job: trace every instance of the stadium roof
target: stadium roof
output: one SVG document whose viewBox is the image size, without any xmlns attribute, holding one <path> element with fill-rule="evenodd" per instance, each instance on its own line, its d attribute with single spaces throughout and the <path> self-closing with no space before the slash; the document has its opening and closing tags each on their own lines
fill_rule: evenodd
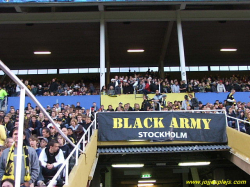
<svg viewBox="0 0 250 187">
<path fill-rule="evenodd" d="M 110 67 L 158 67 L 162 58 L 164 62 L 164 66 L 180 66 L 176 20 L 177 10 L 179 10 L 182 21 L 182 25 L 186 62 L 186 66 L 240 65 L 245 66 L 249 65 L 250 58 L 249 51 L 250 39 L 249 35 L 250 31 L 250 5 L 248 1 L 237 2 L 232 1 L 230 2 L 185 2 L 129 2 L 119 3 L 115 2 L 111 3 L 45 4 L 4 4 L 0 5 L 0 32 L 1 30 L 0 39 L 1 43 L 0 50 L 0 59 L 8 66 L 12 69 L 72 68 L 99 68 L 100 60 L 100 18 L 103 16 L 106 22 L 106 62 L 110 62 Z M 51 55 L 34 55 L 33 51 L 44 51 L 42 50 L 51 51 Z M 136 49 L 144 49 L 145 53 L 128 53 L 126 49 Z M 221 52 L 220 48 L 236 48 L 237 52 Z"/>
</svg>

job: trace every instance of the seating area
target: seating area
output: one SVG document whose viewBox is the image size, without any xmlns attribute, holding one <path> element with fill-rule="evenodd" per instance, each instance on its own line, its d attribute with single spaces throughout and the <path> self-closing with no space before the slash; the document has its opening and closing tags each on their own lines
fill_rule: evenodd
<svg viewBox="0 0 250 187">
<path fill-rule="evenodd" d="M 96 112 L 111 112 L 164 111 L 176 111 L 181 110 L 205 113 L 221 113 L 223 110 L 227 112 L 228 118 L 228 126 L 246 133 L 250 135 L 250 124 L 235 120 L 237 119 L 250 121 L 250 102 L 238 101 L 228 107 L 229 105 L 226 97 L 223 103 L 215 98 L 214 102 L 203 103 L 196 99 L 195 106 L 192 99 L 199 92 L 203 93 L 208 92 L 223 92 L 229 94 L 232 89 L 237 90 L 237 92 L 247 92 L 250 86 L 250 81 L 247 80 L 243 81 L 241 77 L 237 77 L 233 76 L 228 79 L 211 78 L 203 79 L 201 83 L 197 80 L 190 80 L 187 84 L 182 80 L 179 86 L 178 80 L 160 79 L 153 77 L 156 75 L 148 73 L 146 77 L 137 76 L 133 77 L 115 77 L 108 86 L 110 89 L 106 91 L 104 86 L 99 94 L 110 96 L 110 104 L 105 106 L 100 101 L 100 105 L 95 104 L 98 102 L 93 102 L 90 108 L 85 106 L 85 101 L 80 99 L 75 103 L 63 104 L 65 103 L 51 103 L 45 107 L 46 111 L 51 117 L 57 125 L 56 129 L 40 109 L 40 108 L 29 103 L 25 106 L 24 127 L 26 135 L 27 144 L 35 149 L 40 159 L 41 152 L 54 146 L 54 144 L 58 144 L 64 158 L 62 160 L 66 159 L 74 147 L 58 132 L 58 128 L 76 145 L 87 130 L 94 119 Z M 26 80 L 24 84 L 37 96 L 51 96 L 73 95 L 93 95 L 98 94 L 91 83 L 89 88 L 82 83 L 72 83 L 70 87 L 64 85 L 52 78 L 52 82 L 47 85 L 43 84 L 43 94 L 35 94 L 39 93 L 40 85 L 35 93 L 35 86 Z M 13 131 L 18 127 L 19 115 L 19 109 L 9 105 L 9 111 L 0 111 L 0 122 L 7 130 L 5 141 L 5 145 L 1 146 L 2 151 L 7 148 L 11 147 L 9 142 L 13 140 Z M 133 94 L 134 90 L 138 94 L 144 93 L 141 103 L 135 103 L 132 105 L 128 102 L 120 101 L 118 105 L 112 105 L 112 96 L 119 95 Z M 54 175 L 44 175 L 40 174 L 34 185 L 43 186 L 52 179 Z M 179 94 L 182 93 L 183 100 L 168 101 L 168 94 Z M 8 84 L 4 87 L 12 97 L 18 96 L 19 92 L 11 92 Z M 63 186 L 64 177 L 59 178 L 57 186 Z M 69 163 L 70 167 L 70 171 L 76 160 L 72 158 Z M 131 93 L 126 93 L 128 87 L 131 87 Z M 109 94 L 112 88 L 116 91 Z M 62 90 L 61 95 L 58 93 Z"/>
</svg>

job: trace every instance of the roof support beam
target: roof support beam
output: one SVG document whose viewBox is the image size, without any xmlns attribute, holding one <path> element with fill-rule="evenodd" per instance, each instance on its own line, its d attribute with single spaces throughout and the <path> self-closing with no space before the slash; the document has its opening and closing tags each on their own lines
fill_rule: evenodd
<svg viewBox="0 0 250 187">
<path fill-rule="evenodd" d="M 71 12 L 69 13 L 61 12 L 59 13 L 28 13 L 22 14 L 2 13 L 0 16 L 0 22 L 3 24 L 8 24 L 35 23 L 55 23 L 78 22 L 100 22 L 101 12 Z M 103 12 L 103 19 L 107 22 L 113 22 L 136 21 L 176 21 L 176 10 L 171 10 L 169 11 L 119 11 Z M 186 10 L 184 11 L 180 11 L 180 16 L 182 21 L 218 21 L 225 20 L 223 21 L 238 20 L 250 20 L 250 10 L 227 10 L 195 11 L 190 11 Z"/>
<path fill-rule="evenodd" d="M 22 11 L 20 7 L 21 6 L 15 6 L 15 8 L 16 12 L 21 13 L 22 13 Z"/>
<path fill-rule="evenodd" d="M 168 46 L 170 39 L 171 34 L 173 27 L 173 25 L 174 21 L 170 21 L 169 23 L 168 21 L 168 24 L 165 34 L 162 48 L 160 57 L 159 62 L 160 77 L 163 78 L 164 78 L 164 60 L 167 52 Z"/>
</svg>

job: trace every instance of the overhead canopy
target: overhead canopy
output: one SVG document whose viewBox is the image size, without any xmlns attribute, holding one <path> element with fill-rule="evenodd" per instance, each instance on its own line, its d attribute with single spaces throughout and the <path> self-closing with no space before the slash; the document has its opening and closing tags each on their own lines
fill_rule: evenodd
<svg viewBox="0 0 250 187">
<path fill-rule="evenodd" d="M 103 10 L 103 16 L 106 23 L 106 57 L 109 62 L 111 67 L 158 67 L 162 56 L 165 67 L 174 66 L 180 66 L 178 43 L 176 24 L 176 9 L 182 9 L 180 13 L 182 21 L 182 25 L 186 62 L 186 66 L 239 65 L 249 65 L 250 56 L 248 51 L 250 42 L 250 27 L 249 23 L 250 15 L 250 7 L 248 2 L 235 4 L 232 0 L 232 2 L 211 3 L 207 2 L 198 4 L 190 3 L 185 4 L 169 2 L 142 2 L 138 3 L 132 2 L 124 4 L 120 3 L 92 4 L 87 3 L 77 4 L 30 4 L 18 5 L 14 4 L 10 5 L 2 4 L 0 16 L 0 29 L 1 33 L 0 38 L 1 43 L 0 50 L 0 58 L 8 66 L 12 69 L 24 69 L 61 68 L 98 68 L 100 64 L 100 18 Z M 34 55 L 33 51 L 51 51 L 51 55 Z M 220 48 L 237 48 L 237 52 L 220 52 Z M 127 49 L 145 49 L 144 53 L 128 53 Z"/>
</svg>

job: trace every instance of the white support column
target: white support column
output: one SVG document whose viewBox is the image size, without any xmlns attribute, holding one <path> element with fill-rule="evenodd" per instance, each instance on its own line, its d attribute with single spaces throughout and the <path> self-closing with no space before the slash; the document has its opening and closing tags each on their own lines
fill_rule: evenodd
<svg viewBox="0 0 250 187">
<path fill-rule="evenodd" d="M 18 135 L 17 153 L 17 155 L 18 155 L 16 159 L 16 163 L 15 180 L 15 187 L 20 187 L 21 179 L 21 170 L 23 159 L 22 153 L 23 151 L 23 131 L 24 117 L 25 99 L 25 90 L 22 86 L 20 93 L 20 99 L 19 114 L 19 118 Z"/>
<path fill-rule="evenodd" d="M 177 30 L 178 36 L 179 52 L 180 59 L 181 71 L 181 79 L 185 81 L 186 82 L 187 80 L 185 66 L 185 59 L 184 46 L 183 41 L 182 28 L 180 14 L 180 10 L 177 10 Z"/>
<path fill-rule="evenodd" d="M 104 87 L 105 83 L 105 22 L 103 18 L 104 17 L 101 17 L 100 24 L 100 91 L 103 85 Z M 104 14 L 102 13 L 101 13 L 102 15 Z"/>
</svg>

